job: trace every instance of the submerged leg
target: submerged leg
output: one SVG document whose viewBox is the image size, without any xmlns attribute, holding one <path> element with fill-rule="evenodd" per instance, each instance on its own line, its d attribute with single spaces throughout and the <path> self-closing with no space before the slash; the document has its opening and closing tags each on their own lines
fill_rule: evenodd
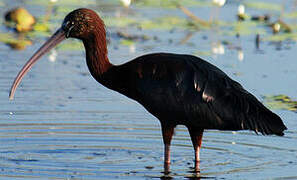
<svg viewBox="0 0 297 180">
<path fill-rule="evenodd" d="M 200 166 L 199 168 L 200 158 L 200 151 L 202 140 L 203 133 L 203 129 L 194 128 L 188 127 L 188 130 L 191 137 L 192 142 L 195 152 L 195 172 L 200 172 Z"/>
<path fill-rule="evenodd" d="M 167 174 L 170 172 L 170 146 L 173 134 L 174 134 L 174 130 L 175 126 L 169 126 L 161 125 L 162 127 L 162 133 L 164 145 L 164 173 Z"/>
</svg>

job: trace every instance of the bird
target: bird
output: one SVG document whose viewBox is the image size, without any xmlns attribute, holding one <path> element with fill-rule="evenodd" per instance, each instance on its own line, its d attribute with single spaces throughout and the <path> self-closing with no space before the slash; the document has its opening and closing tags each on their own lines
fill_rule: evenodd
<svg viewBox="0 0 297 180">
<path fill-rule="evenodd" d="M 198 57 L 192 55 L 167 53 L 163 52 L 143 55 L 120 65 L 113 65 L 109 60 L 106 39 L 106 32 L 104 22 L 96 12 L 90 9 L 80 8 L 69 13 L 65 18 L 61 26 L 41 47 L 28 61 L 17 75 L 11 87 L 9 98 L 13 99 L 17 87 L 25 75 L 38 60 L 42 56 L 64 40 L 68 38 L 75 38 L 82 41 L 86 52 L 86 63 L 93 78 L 98 82 L 109 89 L 113 90 L 130 98 L 141 104 L 146 110 L 158 119 L 160 123 L 164 146 L 164 173 L 170 173 L 170 146 L 172 138 L 174 134 L 174 130 L 177 125 L 183 125 L 187 127 L 195 151 L 194 172 L 200 172 L 200 152 L 204 130 L 211 129 L 235 131 L 240 130 L 249 130 L 266 135 L 274 135 L 283 136 L 284 132 L 287 128 L 280 117 L 264 106 L 259 100 L 221 70 L 210 63 Z"/>
</svg>

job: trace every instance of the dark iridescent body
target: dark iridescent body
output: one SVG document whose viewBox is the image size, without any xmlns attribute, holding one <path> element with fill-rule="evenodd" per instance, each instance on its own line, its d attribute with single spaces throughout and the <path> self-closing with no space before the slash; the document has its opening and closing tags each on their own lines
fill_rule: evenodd
<svg viewBox="0 0 297 180">
<path fill-rule="evenodd" d="M 108 59 L 104 23 L 96 13 L 88 9 L 77 9 L 66 16 L 62 26 L 33 56 L 23 68 L 16 78 L 11 90 L 10 98 L 13 98 L 16 88 L 25 74 L 41 56 L 67 37 L 77 38 L 83 41 L 85 47 L 87 64 L 92 76 L 100 83 L 110 89 L 114 90 L 131 98 L 143 105 L 148 111 L 160 120 L 165 148 L 164 162 L 165 172 L 169 172 L 170 158 L 170 144 L 175 126 L 180 124 L 185 125 L 188 129 L 191 137 L 195 152 L 195 170 L 199 172 L 199 153 L 204 129 L 235 130 L 252 130 L 256 132 L 260 132 L 265 135 L 273 134 L 282 136 L 283 132 L 286 128 L 282 121 L 279 117 L 264 106 L 252 95 L 248 92 L 238 83 L 229 78 L 226 74 L 216 67 L 205 61 L 195 56 L 164 53 L 160 53 L 144 55 L 122 65 L 116 66 L 111 64 Z"/>
</svg>

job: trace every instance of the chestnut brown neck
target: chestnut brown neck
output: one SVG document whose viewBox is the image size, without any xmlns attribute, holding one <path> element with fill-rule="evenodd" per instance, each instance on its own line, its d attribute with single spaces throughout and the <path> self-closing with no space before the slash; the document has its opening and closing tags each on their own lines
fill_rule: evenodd
<svg viewBox="0 0 297 180">
<path fill-rule="evenodd" d="M 109 61 L 108 59 L 108 55 L 106 39 L 106 34 L 104 26 L 103 21 L 100 19 L 95 26 L 94 30 L 88 34 L 87 35 L 86 37 L 82 38 L 84 46 L 85 46 L 86 54 L 86 59 L 89 70 L 93 77 L 98 81 L 102 78 L 102 77 L 108 70 L 110 68 L 113 66 Z"/>
</svg>

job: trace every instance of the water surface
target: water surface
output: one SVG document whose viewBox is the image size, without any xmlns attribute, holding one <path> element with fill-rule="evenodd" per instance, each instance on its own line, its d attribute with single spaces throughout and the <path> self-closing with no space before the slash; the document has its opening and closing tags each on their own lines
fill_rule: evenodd
<svg viewBox="0 0 297 180">
<path fill-rule="evenodd" d="M 9 89 L 17 73 L 34 51 L 38 49 L 47 37 L 44 36 L 32 38 L 34 44 L 21 51 L 13 50 L 5 44 L 0 43 L 0 177 L 15 179 L 139 179 L 148 179 L 163 178 L 163 145 L 159 121 L 138 104 L 124 96 L 109 90 L 96 82 L 89 73 L 85 61 L 84 48 L 74 49 L 56 48 L 57 57 L 55 63 L 49 60 L 50 54 L 39 61 L 23 80 L 17 91 L 13 101 L 8 100 Z M 262 41 L 258 51 L 255 47 L 255 33 L 238 37 L 221 35 L 220 28 L 193 32 L 182 28 L 158 29 L 140 29 L 136 27 L 126 27 L 108 26 L 109 50 L 109 57 L 113 64 L 121 64 L 142 54 L 161 51 L 199 55 L 220 68 L 233 78 L 241 83 L 262 102 L 265 95 L 286 94 L 297 101 L 297 70 L 296 55 L 297 49 L 296 42 L 291 40 L 280 42 Z M 206 131 L 204 134 L 201 155 L 201 173 L 198 177 L 217 179 L 297 179 L 297 149 L 296 145 L 297 133 L 296 113 L 288 110 L 273 109 L 283 120 L 289 129 L 284 137 L 270 136 L 264 137 L 248 131 L 233 132 L 215 131 Z M 177 179 L 196 177 L 190 172 L 193 165 L 194 152 L 187 130 L 182 126 L 178 126 L 172 144 L 172 163 L 170 176 Z M 118 4 L 106 4 L 106 2 L 91 2 L 84 5 L 98 11 L 105 17 L 118 15 L 152 19 L 159 16 L 185 16 L 180 10 L 163 8 L 132 6 L 128 11 Z M 1 16 L 8 9 L 17 5 L 25 7 L 37 16 L 42 16 L 46 11 L 46 5 L 23 3 L 16 1 L 4 1 L 0 5 Z M 237 5 L 236 1 L 232 1 L 220 10 L 219 19 L 234 22 Z M 129 45 L 122 43 L 122 39 L 116 35 L 118 31 L 147 36 L 148 40 L 134 42 Z M 197 6 L 190 8 L 197 16 L 208 19 L 211 8 Z M 214 53 L 215 43 L 225 40 L 233 44 L 223 45 L 224 53 Z M 60 16 L 51 20 L 53 32 L 62 21 Z M 249 9 L 250 12 L 259 13 L 269 12 L 278 14 L 274 11 Z M 65 14 L 70 10 L 81 6 L 68 4 Z M 1 24 L 0 31 L 14 33 Z M 63 43 L 78 43 L 78 41 L 68 40 Z M 188 40 L 183 41 L 190 32 L 191 36 Z M 243 57 L 237 58 L 242 51 Z M 268 37 L 269 32 L 262 36 Z M 273 1 L 279 4 L 283 1 Z M 289 23 L 295 20 L 288 19 Z"/>
</svg>

